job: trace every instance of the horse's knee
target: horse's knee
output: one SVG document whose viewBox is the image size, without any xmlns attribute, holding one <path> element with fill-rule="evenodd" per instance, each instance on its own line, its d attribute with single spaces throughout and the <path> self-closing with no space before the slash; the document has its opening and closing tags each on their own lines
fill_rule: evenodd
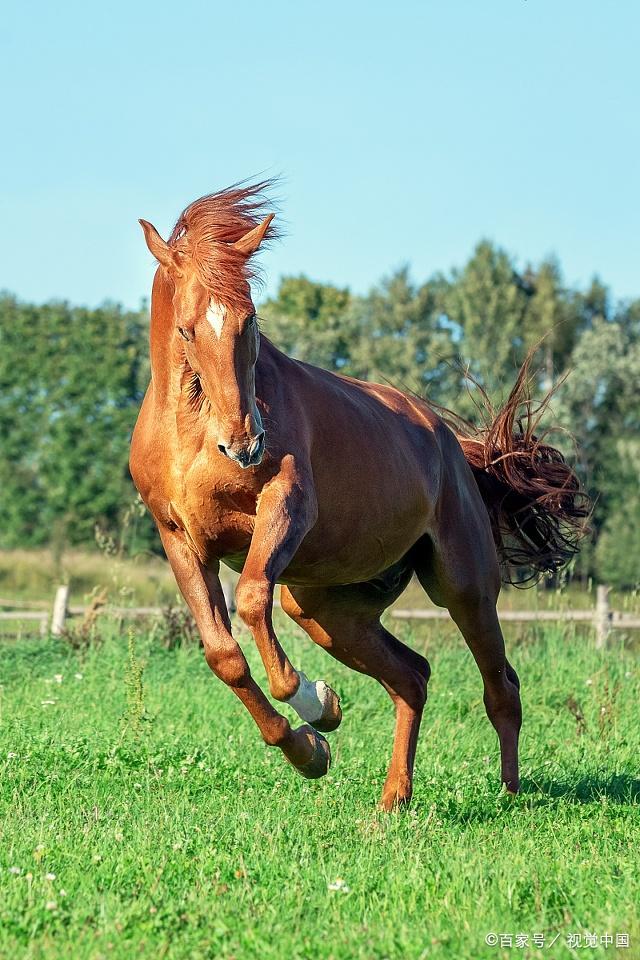
<svg viewBox="0 0 640 960">
<path fill-rule="evenodd" d="M 236 605 L 237 613 L 249 628 L 253 628 L 264 622 L 272 605 L 273 593 L 272 587 L 267 580 L 244 580 L 240 579 L 236 591 Z"/>
<path fill-rule="evenodd" d="M 233 648 L 218 647 L 205 644 L 205 657 L 210 668 L 225 684 L 231 687 L 244 687 L 250 678 L 250 671 L 246 659 L 238 646 L 235 643 Z"/>
</svg>

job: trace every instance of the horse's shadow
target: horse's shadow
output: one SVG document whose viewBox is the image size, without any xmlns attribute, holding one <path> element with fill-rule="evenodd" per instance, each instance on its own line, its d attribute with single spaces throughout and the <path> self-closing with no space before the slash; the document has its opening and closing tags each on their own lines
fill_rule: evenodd
<svg viewBox="0 0 640 960">
<path fill-rule="evenodd" d="M 577 771 L 575 778 L 565 772 L 562 776 L 554 779 L 547 777 L 523 778 L 520 793 L 515 797 L 495 794 L 495 802 L 487 803 L 487 798 L 478 796 L 474 798 L 466 796 L 462 800 L 446 804 L 437 812 L 441 818 L 450 822 L 461 824 L 489 822 L 504 818 L 505 814 L 513 813 L 517 816 L 518 811 L 578 804 L 600 803 L 604 799 L 619 806 L 635 807 L 640 805 L 640 780 L 627 774 L 615 773 L 608 775 L 581 775 Z M 430 803 L 418 801 L 414 806 L 418 812 L 428 813 Z"/>
<path fill-rule="evenodd" d="M 626 805 L 640 805 L 640 780 L 627 774 L 613 773 L 609 775 L 595 775 L 579 776 L 575 779 L 565 775 L 561 779 L 541 778 L 523 780 L 521 787 L 521 794 L 526 797 L 537 798 L 543 803 L 545 799 L 554 800 L 562 799 L 570 803 L 587 803 L 598 802 L 605 798 L 614 803 Z"/>
</svg>

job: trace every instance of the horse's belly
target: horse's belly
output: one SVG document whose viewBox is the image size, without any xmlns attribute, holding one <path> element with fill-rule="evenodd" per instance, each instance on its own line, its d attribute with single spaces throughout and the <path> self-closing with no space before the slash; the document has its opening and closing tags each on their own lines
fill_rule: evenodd
<svg viewBox="0 0 640 960">
<path fill-rule="evenodd" d="M 414 504 L 403 511 L 386 517 L 384 521 L 367 519 L 362 514 L 353 518 L 336 515 L 330 518 L 320 517 L 316 527 L 307 535 L 282 577 L 282 582 L 301 585 L 334 585 L 369 581 L 402 560 L 414 544 L 427 532 L 429 517 L 423 504 Z"/>
</svg>

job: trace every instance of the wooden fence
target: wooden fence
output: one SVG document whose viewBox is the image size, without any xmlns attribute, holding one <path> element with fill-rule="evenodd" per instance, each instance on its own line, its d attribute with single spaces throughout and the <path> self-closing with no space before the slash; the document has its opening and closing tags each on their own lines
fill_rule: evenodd
<svg viewBox="0 0 640 960">
<path fill-rule="evenodd" d="M 541 610 L 531 611 L 509 610 L 499 610 L 500 620 L 504 622 L 586 622 L 594 627 L 596 648 L 604 647 L 612 629 L 640 629 L 640 616 L 612 610 L 609 601 L 610 587 L 599 585 L 596 592 L 596 607 L 579 610 Z M 450 620 L 450 615 L 447 610 L 433 608 L 423 609 L 408 609 L 392 608 L 391 615 L 397 618 L 428 620 Z"/>
<path fill-rule="evenodd" d="M 500 619 L 505 622 L 589 622 L 594 628 L 596 646 L 600 648 L 604 646 L 612 629 L 640 629 L 640 616 L 612 610 L 609 603 L 609 587 L 598 585 L 596 607 L 579 610 L 539 610 L 533 611 L 499 610 Z M 63 635 L 68 617 L 83 616 L 92 608 L 69 605 L 69 586 L 59 586 L 52 605 L 45 602 L 25 602 L 0 599 L 0 621 L 39 621 L 41 634 Z M 130 607 L 119 607 L 106 605 L 100 608 L 100 613 L 120 618 L 162 617 L 166 608 L 152 606 Z M 391 608 L 390 615 L 397 618 L 423 620 L 450 620 L 449 611 L 433 608 L 403 609 Z M 228 608 L 232 614 L 235 610 L 235 603 L 231 584 L 224 584 L 224 590 Z"/>
<path fill-rule="evenodd" d="M 92 608 L 88 606 L 69 605 L 69 585 L 62 585 L 57 588 L 52 605 L 44 601 L 20 601 L 0 599 L 0 621 L 38 621 L 41 635 L 49 635 L 60 636 L 64 633 L 68 619 L 75 617 L 84 617 Z M 105 604 L 98 607 L 99 615 L 108 615 L 119 619 L 136 618 L 163 617 L 168 607 L 151 606 L 123 607 Z M 235 612 L 235 598 L 230 585 L 222 584 L 228 609 L 231 614 Z"/>
</svg>

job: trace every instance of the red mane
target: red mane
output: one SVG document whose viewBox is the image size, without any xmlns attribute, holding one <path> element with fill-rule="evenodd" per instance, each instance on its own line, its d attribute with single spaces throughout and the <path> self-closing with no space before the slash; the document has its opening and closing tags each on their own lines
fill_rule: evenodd
<svg viewBox="0 0 640 960">
<path fill-rule="evenodd" d="M 232 245 L 249 231 L 259 225 L 274 207 L 266 192 L 275 187 L 275 179 L 268 179 L 252 184 L 240 182 L 217 192 L 201 197 L 187 206 L 178 219 L 169 238 L 169 244 L 189 258 L 200 282 L 224 304 L 231 307 L 246 299 L 246 283 L 260 280 L 259 270 L 253 261 L 236 250 Z M 278 234 L 272 220 L 267 230 L 265 240 L 274 239 Z"/>
</svg>

